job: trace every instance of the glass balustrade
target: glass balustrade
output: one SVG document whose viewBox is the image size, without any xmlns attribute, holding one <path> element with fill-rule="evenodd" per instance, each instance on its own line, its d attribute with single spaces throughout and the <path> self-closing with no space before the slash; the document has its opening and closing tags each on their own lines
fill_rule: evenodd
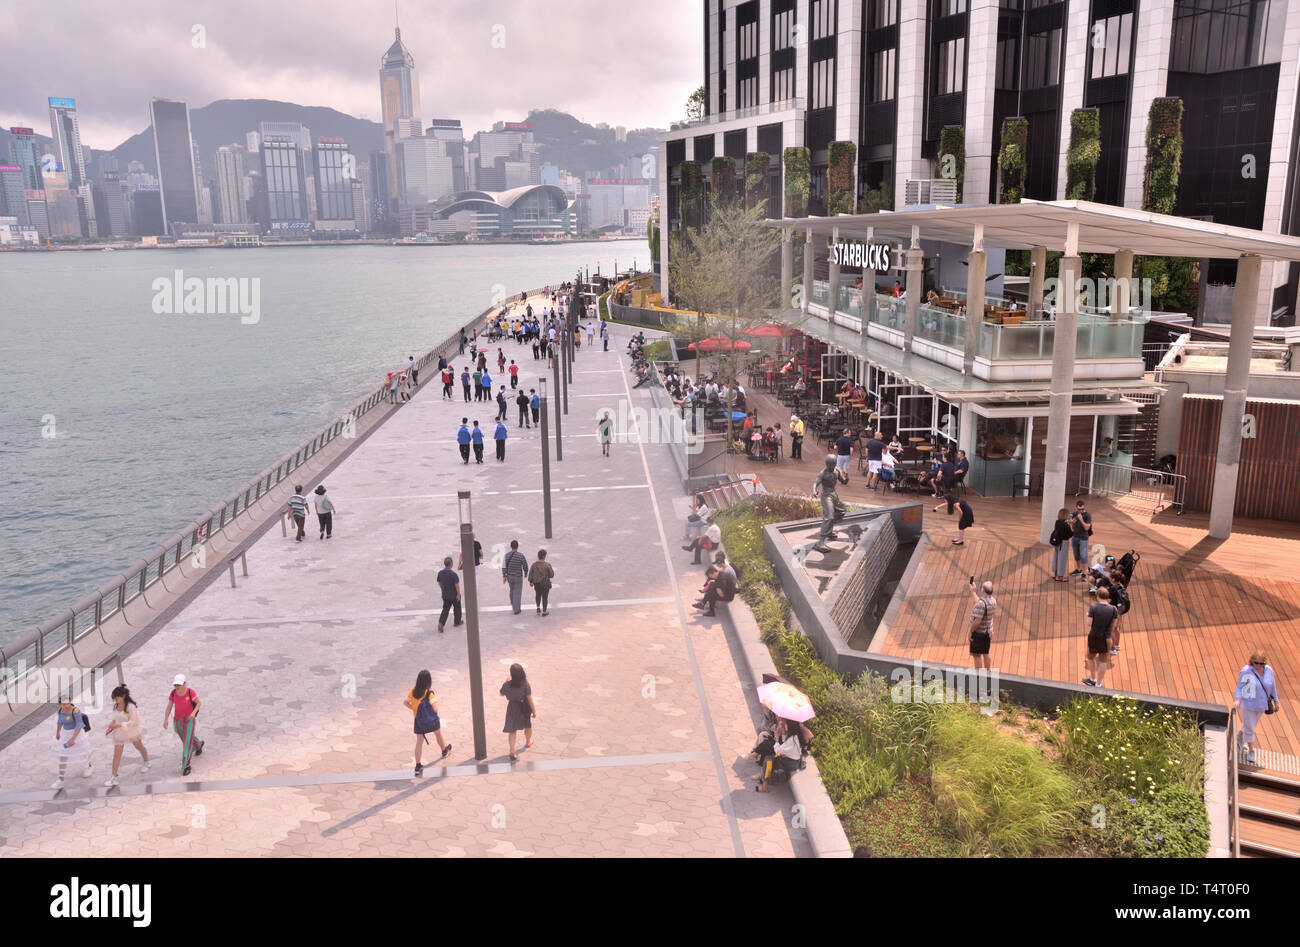
<svg viewBox="0 0 1300 947">
<path fill-rule="evenodd" d="M 960 349 L 964 348 L 966 317 L 926 304 L 922 304 L 918 310 L 915 337 L 950 347 Z M 902 299 L 897 301 L 906 305 Z"/>
<path fill-rule="evenodd" d="M 1013 325 L 1002 325 L 985 322 L 981 328 L 979 355 L 992 361 L 1005 360 L 1047 360 L 1053 356 L 1056 321 L 1028 321 Z M 1140 358 L 1145 324 L 1143 320 L 1117 320 L 1102 316 L 1092 316 L 1081 314 L 1078 318 L 1075 359 Z"/>
</svg>

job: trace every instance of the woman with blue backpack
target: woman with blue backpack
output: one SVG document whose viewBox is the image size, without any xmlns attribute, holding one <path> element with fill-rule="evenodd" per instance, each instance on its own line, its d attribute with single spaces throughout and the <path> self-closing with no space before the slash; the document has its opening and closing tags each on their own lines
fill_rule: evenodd
<svg viewBox="0 0 1300 947">
<path fill-rule="evenodd" d="M 422 753 L 424 745 L 428 743 L 428 733 L 433 734 L 441 750 L 441 759 L 445 759 L 452 749 L 452 745 L 445 742 L 440 730 L 441 725 L 434 693 L 431 688 L 431 673 L 426 668 L 418 673 L 414 686 L 403 703 L 414 714 L 414 732 L 416 736 L 414 755 L 415 764 L 414 775 L 418 777 L 423 774 Z"/>
</svg>

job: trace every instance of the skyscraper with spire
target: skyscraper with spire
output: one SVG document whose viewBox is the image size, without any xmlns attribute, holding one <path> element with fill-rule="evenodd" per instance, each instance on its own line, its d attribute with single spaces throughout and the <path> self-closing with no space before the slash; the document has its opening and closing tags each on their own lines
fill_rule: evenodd
<svg viewBox="0 0 1300 947">
<path fill-rule="evenodd" d="M 380 72 L 382 112 L 389 172 L 388 179 L 390 201 L 395 208 L 399 193 L 399 184 L 396 159 L 397 119 L 413 119 L 418 127 L 420 118 L 419 85 L 413 57 L 401 41 L 400 27 L 395 27 L 395 40 L 382 58 Z"/>
</svg>

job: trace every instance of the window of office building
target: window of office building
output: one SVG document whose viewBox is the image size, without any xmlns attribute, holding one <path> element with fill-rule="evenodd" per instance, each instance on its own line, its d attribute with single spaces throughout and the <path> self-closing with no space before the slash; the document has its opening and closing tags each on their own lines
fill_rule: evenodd
<svg viewBox="0 0 1300 947">
<path fill-rule="evenodd" d="M 1014 90 L 1019 88 L 1019 65 L 1018 56 L 1019 40 L 1015 38 L 998 40 L 996 51 L 996 63 L 995 88 L 1001 90 Z"/>
<path fill-rule="evenodd" d="M 757 77 L 741 78 L 738 83 L 738 96 L 737 107 L 743 109 L 756 107 L 759 103 L 758 98 L 758 82 Z"/>
<path fill-rule="evenodd" d="M 957 38 L 939 44 L 936 53 L 936 81 L 935 94 L 939 95 L 963 92 L 964 83 L 965 61 L 965 38 Z"/>
<path fill-rule="evenodd" d="M 935 17 L 945 17 L 965 13 L 967 5 L 966 0 L 935 0 Z"/>
<path fill-rule="evenodd" d="M 758 55 L 758 4 L 756 0 L 750 2 L 736 8 L 737 60 L 744 60 L 753 58 Z"/>
<path fill-rule="evenodd" d="M 1041 33 L 1033 34 L 1026 38 L 1025 59 L 1025 89 L 1036 89 L 1057 85 L 1060 80 L 1060 61 L 1061 29 L 1058 28 Z"/>
<path fill-rule="evenodd" d="M 1246 68 L 1280 61 L 1287 6 L 1285 0 L 1177 0 L 1174 13 L 1170 68 L 1179 72 L 1209 73 Z"/>
<path fill-rule="evenodd" d="M 796 20 L 796 11 L 792 8 L 773 13 L 773 51 L 796 47 L 796 32 L 795 28 Z"/>
<path fill-rule="evenodd" d="M 1091 53 L 1092 60 L 1090 78 L 1095 79 L 1129 73 L 1130 65 L 1132 14 L 1126 13 L 1093 21 L 1090 33 Z"/>
<path fill-rule="evenodd" d="M 835 59 L 827 59 L 813 63 L 812 68 L 811 108 L 816 109 L 832 107 L 835 103 L 835 78 L 834 74 Z"/>
<path fill-rule="evenodd" d="M 794 67 L 779 70 L 773 73 L 772 102 L 781 102 L 795 97 L 794 86 Z"/>
<path fill-rule="evenodd" d="M 835 35 L 836 26 L 835 19 L 835 6 L 836 0 L 812 0 L 811 14 L 812 24 L 812 39 L 816 40 L 826 38 Z"/>
<path fill-rule="evenodd" d="M 872 102 L 880 102 L 895 99 L 896 49 L 890 48 L 871 54 L 871 80 L 870 93 Z"/>
<path fill-rule="evenodd" d="M 895 25 L 897 11 L 896 0 L 871 0 L 868 18 L 868 29 L 877 29 Z"/>
</svg>

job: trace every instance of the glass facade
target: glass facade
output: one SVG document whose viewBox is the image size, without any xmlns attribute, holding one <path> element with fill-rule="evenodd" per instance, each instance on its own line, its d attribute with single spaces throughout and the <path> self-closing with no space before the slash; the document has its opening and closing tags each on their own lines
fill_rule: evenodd
<svg viewBox="0 0 1300 947">
<path fill-rule="evenodd" d="M 346 144 L 340 141 L 320 140 L 315 149 L 316 167 L 315 182 L 316 186 L 317 220 L 342 221 L 354 221 L 352 178 L 350 174 L 355 173 L 355 166 Z"/>
<path fill-rule="evenodd" d="M 151 102 L 151 114 L 164 220 L 164 225 L 170 233 L 173 223 L 198 223 L 199 219 L 193 149 L 188 108 L 186 103 L 158 99 Z"/>
<path fill-rule="evenodd" d="M 1246 68 L 1280 62 L 1287 9 L 1286 0 L 1177 0 L 1175 5 L 1170 63 L 1170 70 L 1205 74 Z"/>
<path fill-rule="evenodd" d="M 263 166 L 270 220 L 274 228 L 275 222 L 291 222 L 304 221 L 308 219 L 305 189 L 305 179 L 298 142 L 287 136 L 274 136 L 263 140 L 262 147 Z"/>
</svg>

